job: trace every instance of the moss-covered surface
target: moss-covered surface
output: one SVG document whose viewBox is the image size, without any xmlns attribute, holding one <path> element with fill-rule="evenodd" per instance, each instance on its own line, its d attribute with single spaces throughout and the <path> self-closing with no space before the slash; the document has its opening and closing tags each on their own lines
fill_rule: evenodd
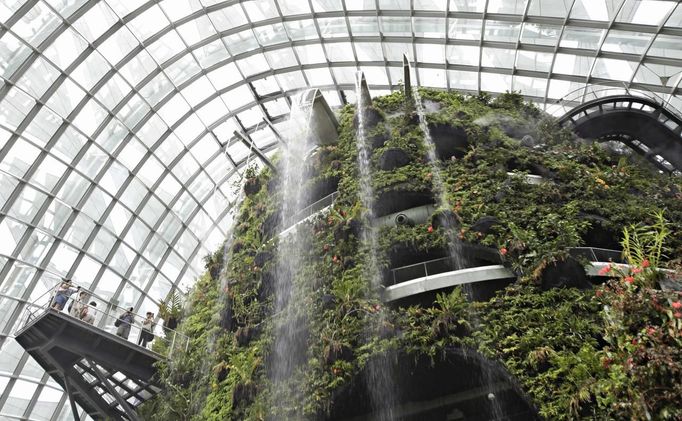
<svg viewBox="0 0 682 421">
<path fill-rule="evenodd" d="M 296 314 L 310 325 L 300 365 L 274 407 L 268 369 L 277 317 L 272 315 L 278 239 L 273 235 L 279 198 L 269 170 L 257 175 L 259 191 L 250 191 L 242 204 L 228 254 L 217 253 L 207 259 L 207 270 L 191 293 L 188 313 L 179 329 L 192 338 L 188 351 L 159 368 L 165 391 L 141 408 L 146 419 L 169 420 L 258 420 L 270 417 L 324 419 L 332 408 L 334 392 L 351 382 L 372 356 L 391 348 L 413 355 L 434 356 L 453 346 L 467 346 L 503 363 L 546 419 L 646 419 L 678 419 L 682 417 L 680 356 L 682 316 L 676 308 L 680 295 L 655 291 L 639 273 L 623 285 L 630 273 L 597 290 L 560 289 L 543 292 L 534 284 L 548 263 L 566 258 L 566 247 L 589 245 L 595 224 L 618 237 L 627 224 L 653 223 L 653 210 L 664 209 L 672 228 L 667 243 L 670 248 L 665 265 L 682 251 L 680 180 L 661 174 L 637 157 L 613 156 L 597 144 L 577 141 L 517 95 L 466 97 L 458 94 L 424 90 L 423 99 L 439 104 L 439 110 L 427 116 L 428 123 L 455 126 L 465 131 L 470 145 L 463 157 L 438 164 L 446 185 L 447 207 L 439 210 L 453 215 L 459 239 L 499 249 L 504 263 L 520 275 L 519 280 L 488 302 L 469 303 L 459 289 L 444 292 L 431 306 L 384 307 L 366 276 L 368 255 L 358 238 L 362 226 L 357 181 L 357 154 L 352 105 L 341 110 L 339 144 L 323 148 L 309 162 L 312 178 L 339 177 L 339 197 L 333 209 L 300 226 L 308 243 L 302 252 L 304 268 L 292 281 L 297 285 Z M 377 197 L 387 191 L 431 191 L 434 170 L 427 164 L 423 135 L 399 92 L 373 102 L 386 119 L 373 130 L 389 134 L 385 143 L 374 150 L 373 163 L 388 148 L 403 148 L 412 162 L 392 171 L 374 171 L 373 184 Z M 445 228 L 434 228 L 426 224 L 381 229 L 379 260 L 385 270 L 388 266 L 387 252 L 397 244 L 407 244 L 424 251 L 447 247 Z M 506 175 L 508 171 L 541 173 L 546 181 L 534 186 L 521 177 Z M 491 229 L 474 229 L 483 216 L 497 218 Z M 302 399 L 287 399 L 287 391 L 301 390 Z M 630 303 L 654 298 L 656 304 L 635 306 Z M 380 327 L 375 322 L 380 314 L 387 319 Z M 376 326 L 368 335 L 367 326 Z"/>
</svg>

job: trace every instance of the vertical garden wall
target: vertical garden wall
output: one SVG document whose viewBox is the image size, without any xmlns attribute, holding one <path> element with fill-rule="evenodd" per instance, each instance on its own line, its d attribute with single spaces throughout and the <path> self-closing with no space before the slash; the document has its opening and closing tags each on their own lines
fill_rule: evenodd
<svg viewBox="0 0 682 421">
<path fill-rule="evenodd" d="M 447 206 L 437 206 L 433 190 L 434 168 L 427 163 L 425 139 L 412 103 L 400 93 L 374 99 L 366 119 L 368 139 L 372 146 L 372 183 L 375 221 L 366 218 L 359 200 L 355 107 L 341 109 L 339 143 L 319 147 L 301 162 L 311 203 L 338 189 L 334 205 L 297 225 L 299 242 L 292 245 L 292 237 L 277 235 L 291 215 L 282 215 L 280 181 L 270 169 L 248 176 L 243 202 L 230 239 L 206 261 L 206 271 L 190 293 L 180 330 L 192 338 L 187 352 L 159 367 L 164 392 L 143 407 L 144 418 L 162 420 L 361 419 L 371 413 L 378 417 L 389 409 L 368 398 L 366 368 L 373 361 L 390 355 L 395 383 L 394 416 L 404 419 L 530 419 L 682 419 L 682 298 L 678 292 L 660 288 L 676 275 L 657 268 L 679 269 L 682 247 L 680 178 L 660 173 L 643 159 L 597 143 L 578 140 L 516 94 L 471 97 L 425 90 L 421 92 L 439 163 L 436 170 L 444 182 Z M 513 278 L 482 292 L 453 287 L 391 303 L 382 302 L 383 288 L 372 288 L 367 276 L 370 253 L 376 253 L 386 287 L 392 283 L 392 268 L 448 256 L 448 230 L 453 230 L 468 265 L 501 264 L 512 270 Z M 621 249 L 626 227 L 626 258 L 631 267 L 608 268 L 588 279 L 582 269 L 588 259 L 570 256 L 570 248 L 584 246 Z M 301 264 L 290 280 L 294 286 L 285 300 L 286 311 L 274 312 L 278 247 L 294 247 Z M 301 351 L 292 356 L 286 381 L 273 385 L 273 348 L 276 336 L 297 319 L 306 321 L 287 331 Z M 378 250 L 369 250 L 360 235 L 372 223 L 379 228 Z M 427 214 L 396 223 L 395 214 L 421 207 Z M 428 404 L 446 396 L 452 404 Z"/>
</svg>

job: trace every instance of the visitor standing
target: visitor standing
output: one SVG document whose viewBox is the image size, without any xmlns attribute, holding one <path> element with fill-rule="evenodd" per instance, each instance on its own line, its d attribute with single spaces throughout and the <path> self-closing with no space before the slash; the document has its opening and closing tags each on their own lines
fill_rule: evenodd
<svg viewBox="0 0 682 421">
<path fill-rule="evenodd" d="M 76 291 L 80 290 L 80 286 L 74 288 L 71 279 L 65 279 L 57 288 L 53 301 L 52 308 L 61 311 L 69 298 Z"/>
<path fill-rule="evenodd" d="M 80 318 L 81 310 L 85 307 L 87 307 L 88 295 L 86 291 L 80 291 L 76 299 L 72 301 L 68 308 L 70 315 L 77 318 Z"/>
<path fill-rule="evenodd" d="M 115 322 L 115 326 L 118 327 L 116 334 L 117 335 L 127 340 L 130 333 L 131 326 L 134 322 L 133 308 L 131 307 L 119 317 Z"/>
<path fill-rule="evenodd" d="M 95 318 L 95 312 L 96 302 L 92 301 L 87 305 L 83 305 L 79 314 L 79 318 L 83 321 L 90 324 L 94 324 Z"/>
<path fill-rule="evenodd" d="M 154 320 L 153 322 L 154 314 L 151 312 L 147 312 L 145 320 L 142 323 L 142 328 L 137 343 L 143 347 L 147 348 L 147 343 L 152 341 L 154 338 L 153 330 L 154 328 Z"/>
</svg>

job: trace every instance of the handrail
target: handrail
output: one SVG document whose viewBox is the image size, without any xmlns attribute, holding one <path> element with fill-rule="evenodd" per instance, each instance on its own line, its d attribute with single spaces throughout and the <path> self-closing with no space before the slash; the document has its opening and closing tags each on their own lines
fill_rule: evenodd
<svg viewBox="0 0 682 421">
<path fill-rule="evenodd" d="M 31 302 L 26 304 L 22 318 L 19 325 L 19 330 L 23 329 L 33 320 L 48 311 L 63 312 L 82 323 L 88 323 L 75 315 L 71 314 L 69 310 L 70 305 L 75 305 L 76 299 L 81 293 L 86 292 L 84 303 L 88 310 L 88 314 L 93 316 L 91 325 L 99 329 L 115 334 L 118 329 L 114 324 L 121 314 L 128 310 L 117 305 L 86 288 L 77 289 L 68 297 L 63 309 L 59 310 L 52 308 L 58 287 L 63 282 L 59 282 Z M 158 318 L 155 317 L 151 332 L 153 336 L 147 343 L 154 341 L 165 343 L 165 347 L 156 346 L 151 350 L 169 359 L 178 350 L 187 349 L 189 345 L 189 337 L 181 333 L 157 323 Z M 116 335 L 138 345 L 141 332 L 141 321 L 147 317 L 132 312 L 133 322 L 129 328 L 127 337 Z M 88 304 L 95 301 L 95 307 Z M 72 283 L 73 288 L 79 286 Z"/>
<path fill-rule="evenodd" d="M 626 95 L 632 97 L 646 99 L 654 102 L 660 107 L 676 117 L 682 121 L 682 112 L 671 105 L 668 100 L 664 100 L 661 96 L 651 91 L 640 89 L 630 89 L 626 87 L 602 86 L 593 85 L 586 88 L 583 86 L 568 93 L 558 100 L 551 104 L 548 103 L 544 110 L 548 113 L 558 118 L 565 115 L 576 107 L 594 100 L 601 99 L 609 96 Z"/>
<path fill-rule="evenodd" d="M 429 266 L 433 266 L 434 263 L 443 263 L 454 258 L 450 256 L 434 259 L 433 259 L 409 265 L 401 266 L 390 270 L 391 274 L 391 286 L 409 280 L 436 274 L 444 272 L 431 270 L 429 274 Z M 595 247 L 572 247 L 567 249 L 568 252 L 574 251 L 579 252 L 584 251 L 588 252 L 593 262 L 604 261 L 599 259 L 598 254 L 607 255 L 611 254 L 608 259 L 613 259 L 616 255 L 620 255 L 621 252 L 617 250 Z M 415 273 L 414 269 L 418 269 L 423 266 L 423 270 L 420 272 L 420 276 L 411 277 L 410 279 L 400 280 L 400 276 L 395 276 L 401 272 L 410 272 Z"/>
<path fill-rule="evenodd" d="M 334 204 L 339 195 L 339 191 L 334 191 L 334 192 L 322 198 L 300 210 L 295 213 L 292 217 L 287 220 L 287 228 L 283 232 L 305 219 L 311 216 L 325 208 Z M 321 204 L 325 204 L 325 206 L 320 206 Z"/>
</svg>

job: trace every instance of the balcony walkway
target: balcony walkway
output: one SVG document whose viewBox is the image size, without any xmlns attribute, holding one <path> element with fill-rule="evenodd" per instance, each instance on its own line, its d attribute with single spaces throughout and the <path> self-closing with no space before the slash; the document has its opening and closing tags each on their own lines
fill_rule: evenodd
<svg viewBox="0 0 682 421">
<path fill-rule="evenodd" d="M 452 270 L 448 260 L 451 258 L 447 257 L 397 268 L 391 270 L 392 284 L 384 289 L 382 298 L 384 302 L 390 302 L 414 296 L 428 292 L 461 285 L 485 282 L 490 282 L 508 279 L 516 279 L 516 274 L 502 265 L 489 265 L 456 270 Z M 628 268 L 628 265 L 620 263 L 620 251 L 588 247 L 577 247 L 569 250 L 569 254 L 575 257 L 581 257 L 591 262 L 586 267 L 586 275 L 591 277 L 599 276 L 599 270 L 606 266 L 613 265 L 622 270 Z"/>
<path fill-rule="evenodd" d="M 136 421 L 140 419 L 136 412 L 137 407 L 157 394 L 162 389 L 156 378 L 155 363 L 170 358 L 173 351 L 187 346 L 187 338 L 166 328 L 161 335 L 154 333 L 156 342 L 166 342 L 156 348 L 164 355 L 131 342 L 138 339 L 139 328 L 134 326 L 128 340 L 106 330 L 116 331 L 113 322 L 124 310 L 110 304 L 107 311 L 95 312 L 95 323 L 91 324 L 69 314 L 49 307 L 52 295 L 50 291 L 40 299 L 42 306 L 34 303 L 26 310 L 25 321 L 15 335 L 16 340 L 56 382 L 62 386 L 68 395 L 75 419 L 79 420 L 76 402 L 95 420 L 121 420 Z M 89 291 L 80 289 L 88 294 L 88 301 L 101 300 Z"/>
</svg>

